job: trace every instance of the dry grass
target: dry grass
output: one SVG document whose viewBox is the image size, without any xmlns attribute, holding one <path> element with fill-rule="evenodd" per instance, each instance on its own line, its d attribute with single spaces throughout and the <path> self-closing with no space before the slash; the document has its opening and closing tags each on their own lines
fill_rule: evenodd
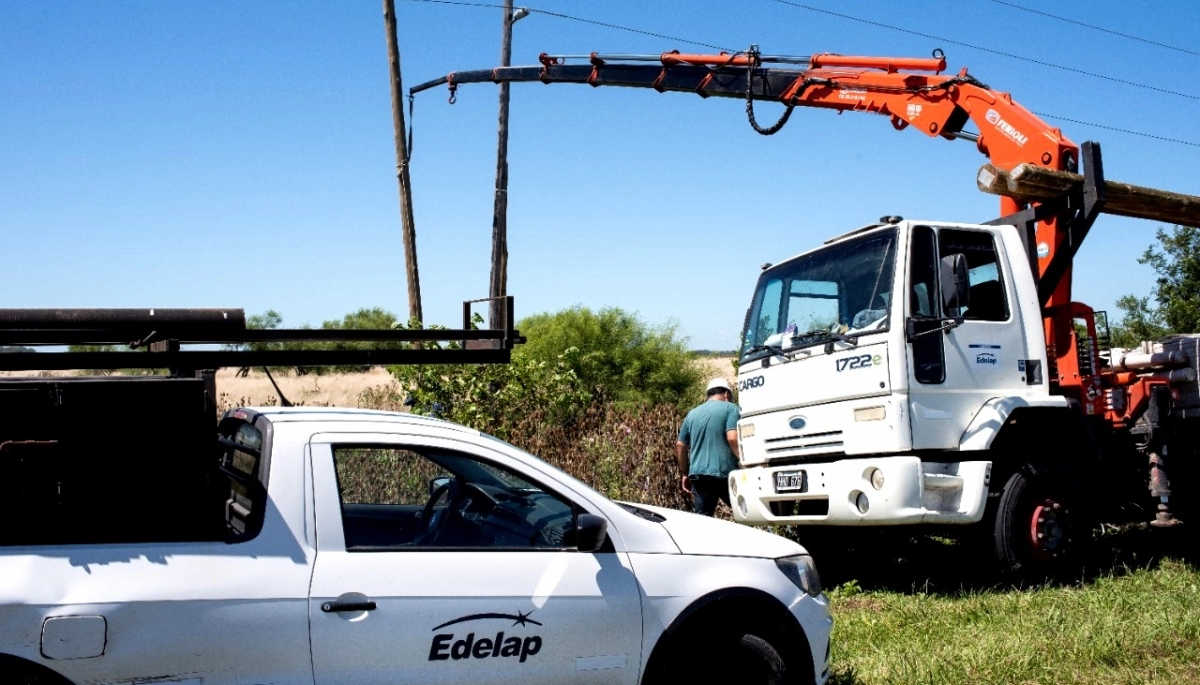
<svg viewBox="0 0 1200 685">
<path fill-rule="evenodd" d="M 725 378 L 734 387 L 736 387 L 736 372 L 733 366 L 733 359 L 730 357 L 703 357 L 695 360 L 695 364 L 704 370 L 706 381 L 719 376 Z"/>
<path fill-rule="evenodd" d="M 316 375 L 310 374 L 299 376 L 293 374 L 271 373 L 285 397 L 295 405 L 353 407 L 359 406 L 359 397 L 366 391 L 377 386 L 390 384 L 395 380 L 384 368 L 377 367 L 368 372 Z M 231 406 L 273 406 L 279 404 L 278 393 L 260 369 L 251 369 L 246 376 L 239 376 L 236 369 L 220 369 L 217 374 L 217 390 L 222 410 Z"/>
</svg>

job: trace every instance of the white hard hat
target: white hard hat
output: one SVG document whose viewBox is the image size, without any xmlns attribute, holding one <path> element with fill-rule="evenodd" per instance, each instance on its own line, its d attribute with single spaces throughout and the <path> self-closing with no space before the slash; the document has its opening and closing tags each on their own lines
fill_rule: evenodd
<svg viewBox="0 0 1200 685">
<path fill-rule="evenodd" d="M 722 389 L 728 392 L 732 393 L 732 388 L 726 379 L 722 377 L 712 378 L 708 384 L 706 389 L 706 393 L 710 393 L 714 390 L 718 389 Z"/>
</svg>

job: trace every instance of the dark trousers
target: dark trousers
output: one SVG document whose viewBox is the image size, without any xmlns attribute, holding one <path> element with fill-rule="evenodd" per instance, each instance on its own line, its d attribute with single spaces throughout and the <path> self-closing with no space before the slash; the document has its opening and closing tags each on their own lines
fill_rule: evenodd
<svg viewBox="0 0 1200 685">
<path fill-rule="evenodd" d="M 731 506 L 729 490 L 727 477 L 699 475 L 689 475 L 689 481 L 693 496 L 693 508 L 695 513 L 710 516 L 714 514 L 719 500 Z"/>
</svg>

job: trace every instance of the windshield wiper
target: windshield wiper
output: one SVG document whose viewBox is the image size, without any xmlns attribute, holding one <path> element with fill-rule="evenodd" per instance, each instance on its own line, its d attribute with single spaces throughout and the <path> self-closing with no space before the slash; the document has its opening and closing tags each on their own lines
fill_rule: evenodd
<svg viewBox="0 0 1200 685">
<path fill-rule="evenodd" d="M 815 329 L 792 337 L 792 341 L 800 341 L 799 345 L 813 345 L 822 343 L 826 343 L 826 354 L 832 353 L 833 349 L 833 342 L 837 341 L 844 342 L 854 347 L 858 345 L 858 336 L 850 336 L 838 331 L 826 329 Z"/>
<path fill-rule="evenodd" d="M 747 351 L 747 355 L 762 351 L 766 351 L 772 353 L 773 356 L 779 357 L 786 361 L 791 361 L 792 357 L 788 353 L 784 352 L 782 348 L 777 346 L 765 344 L 760 344 L 752 347 Z"/>
</svg>

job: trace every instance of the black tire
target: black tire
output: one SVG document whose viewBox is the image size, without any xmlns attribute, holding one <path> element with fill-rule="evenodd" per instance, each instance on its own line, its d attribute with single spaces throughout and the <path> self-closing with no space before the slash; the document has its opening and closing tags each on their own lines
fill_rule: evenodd
<svg viewBox="0 0 1200 685">
<path fill-rule="evenodd" d="M 653 681 L 657 683 L 685 683 L 689 685 L 724 685 L 733 682 L 743 685 L 790 685 L 794 683 L 812 683 L 811 679 L 805 680 L 790 672 L 787 661 L 780 652 L 769 640 L 752 632 L 714 630 L 714 634 L 700 640 L 698 645 L 690 641 L 675 651 L 673 660 Z"/>
<path fill-rule="evenodd" d="M 735 671 L 738 683 L 760 683 L 764 685 L 783 685 L 790 683 L 787 665 L 782 656 L 771 643 L 756 634 L 744 634 L 738 642 L 736 659 L 742 661 L 741 668 Z"/>
<path fill-rule="evenodd" d="M 1048 578 L 1071 570 L 1079 563 L 1086 536 L 1090 535 L 1085 516 L 1075 496 L 1077 490 L 1066 473 L 1034 464 L 1025 464 L 1009 477 L 1000 496 L 994 519 L 994 553 L 998 569 L 1003 573 L 1032 580 Z"/>
<path fill-rule="evenodd" d="M 4 685 L 71 685 L 68 681 L 55 673 L 45 668 L 11 656 L 0 655 L 0 682 Z"/>
</svg>

